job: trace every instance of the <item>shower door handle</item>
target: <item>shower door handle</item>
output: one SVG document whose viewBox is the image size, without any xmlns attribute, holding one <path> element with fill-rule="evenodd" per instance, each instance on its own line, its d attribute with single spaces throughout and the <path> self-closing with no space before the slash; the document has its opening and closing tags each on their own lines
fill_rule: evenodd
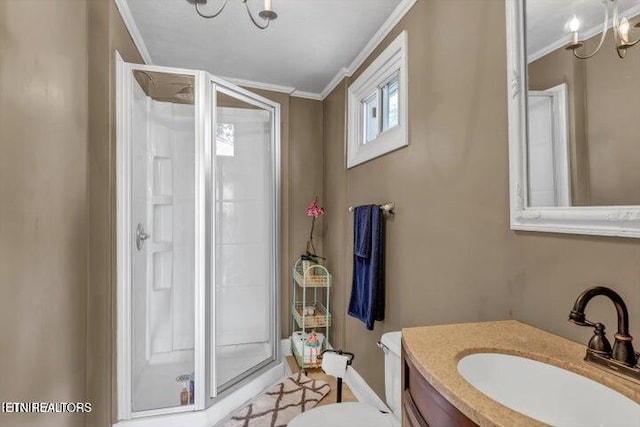
<svg viewBox="0 0 640 427">
<path fill-rule="evenodd" d="M 136 230 L 136 247 L 138 251 L 141 251 L 144 244 L 144 241 L 150 238 L 150 235 L 146 233 L 142 224 L 138 223 Z"/>
</svg>

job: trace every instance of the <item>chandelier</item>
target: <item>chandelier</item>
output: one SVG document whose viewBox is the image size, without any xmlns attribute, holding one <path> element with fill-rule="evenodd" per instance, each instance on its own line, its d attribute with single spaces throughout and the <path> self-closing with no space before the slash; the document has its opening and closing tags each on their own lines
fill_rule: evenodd
<svg viewBox="0 0 640 427">
<path fill-rule="evenodd" d="M 604 42 L 608 28 L 609 18 L 609 9 L 613 8 L 613 22 L 612 29 L 616 52 L 620 58 L 625 58 L 627 49 L 640 42 L 640 38 L 631 42 L 629 37 L 630 23 L 626 17 L 619 18 L 618 4 L 617 0 L 600 0 L 604 8 L 604 20 L 602 28 L 602 34 L 598 45 L 592 53 L 588 54 L 579 54 L 577 50 L 585 45 L 579 39 L 580 20 L 574 15 L 569 22 L 569 28 L 573 35 L 572 43 L 565 49 L 571 50 L 576 57 L 580 59 L 587 59 L 595 55 L 600 49 Z M 635 27 L 640 26 L 639 22 Z"/>
<path fill-rule="evenodd" d="M 265 22 L 259 22 L 252 13 L 246 0 L 241 0 L 245 6 L 250 19 L 257 28 L 262 29 L 266 29 L 271 21 L 277 19 L 277 14 L 272 9 L 272 0 L 264 0 L 264 9 L 257 14 Z M 216 12 L 209 14 L 204 13 L 200 10 L 200 6 L 207 3 L 207 0 L 187 0 L 189 3 L 194 4 L 197 14 L 204 18 L 214 18 L 221 14 L 225 7 L 228 0 L 222 0 L 222 4 Z"/>
</svg>

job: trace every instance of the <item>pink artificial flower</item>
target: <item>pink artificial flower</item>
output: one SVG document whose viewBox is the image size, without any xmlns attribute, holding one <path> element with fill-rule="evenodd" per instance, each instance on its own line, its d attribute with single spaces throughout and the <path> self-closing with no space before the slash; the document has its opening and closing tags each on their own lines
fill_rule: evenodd
<svg viewBox="0 0 640 427">
<path fill-rule="evenodd" d="M 325 211 L 324 208 L 319 207 L 317 204 L 317 198 L 315 198 L 306 210 L 306 215 L 308 216 L 312 216 L 315 218 L 324 215 Z"/>
</svg>

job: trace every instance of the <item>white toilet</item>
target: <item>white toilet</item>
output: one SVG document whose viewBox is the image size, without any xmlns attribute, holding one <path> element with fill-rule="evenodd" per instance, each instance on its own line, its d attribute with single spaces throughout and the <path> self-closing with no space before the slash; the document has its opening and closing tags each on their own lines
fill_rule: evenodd
<svg viewBox="0 0 640 427">
<path fill-rule="evenodd" d="M 287 425 L 290 427 L 399 427 L 401 423 L 401 361 L 400 357 L 401 349 L 401 331 L 385 333 L 381 339 L 381 346 L 385 352 L 385 385 L 386 403 L 392 413 L 382 413 L 378 408 L 366 403 L 355 402 L 335 403 L 314 408 L 297 416 Z"/>
</svg>

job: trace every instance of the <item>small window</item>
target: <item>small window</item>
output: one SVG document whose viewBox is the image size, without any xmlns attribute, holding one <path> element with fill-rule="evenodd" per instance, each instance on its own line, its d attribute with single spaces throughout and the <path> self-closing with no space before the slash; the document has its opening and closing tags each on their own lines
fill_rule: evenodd
<svg viewBox="0 0 640 427">
<path fill-rule="evenodd" d="M 398 117 L 399 83 L 399 77 L 396 73 L 390 80 L 386 82 L 372 94 L 362 102 L 364 110 L 364 128 L 365 128 L 363 144 L 366 144 L 374 140 L 382 133 L 399 125 Z"/>
<path fill-rule="evenodd" d="M 398 119 L 398 108 L 399 86 L 399 77 L 396 75 L 382 87 L 382 130 L 383 132 L 396 126 L 399 124 Z"/>
<path fill-rule="evenodd" d="M 349 112 L 347 159 L 347 168 L 352 167 L 407 145 L 407 83 L 406 32 L 402 32 L 359 77 L 349 88 L 348 108 Z"/>
<path fill-rule="evenodd" d="M 371 97 L 367 99 L 363 102 L 365 122 L 365 137 L 363 143 L 367 143 L 373 140 L 377 137 L 378 133 L 378 119 L 377 115 L 378 105 L 378 94 L 374 93 Z"/>
</svg>

